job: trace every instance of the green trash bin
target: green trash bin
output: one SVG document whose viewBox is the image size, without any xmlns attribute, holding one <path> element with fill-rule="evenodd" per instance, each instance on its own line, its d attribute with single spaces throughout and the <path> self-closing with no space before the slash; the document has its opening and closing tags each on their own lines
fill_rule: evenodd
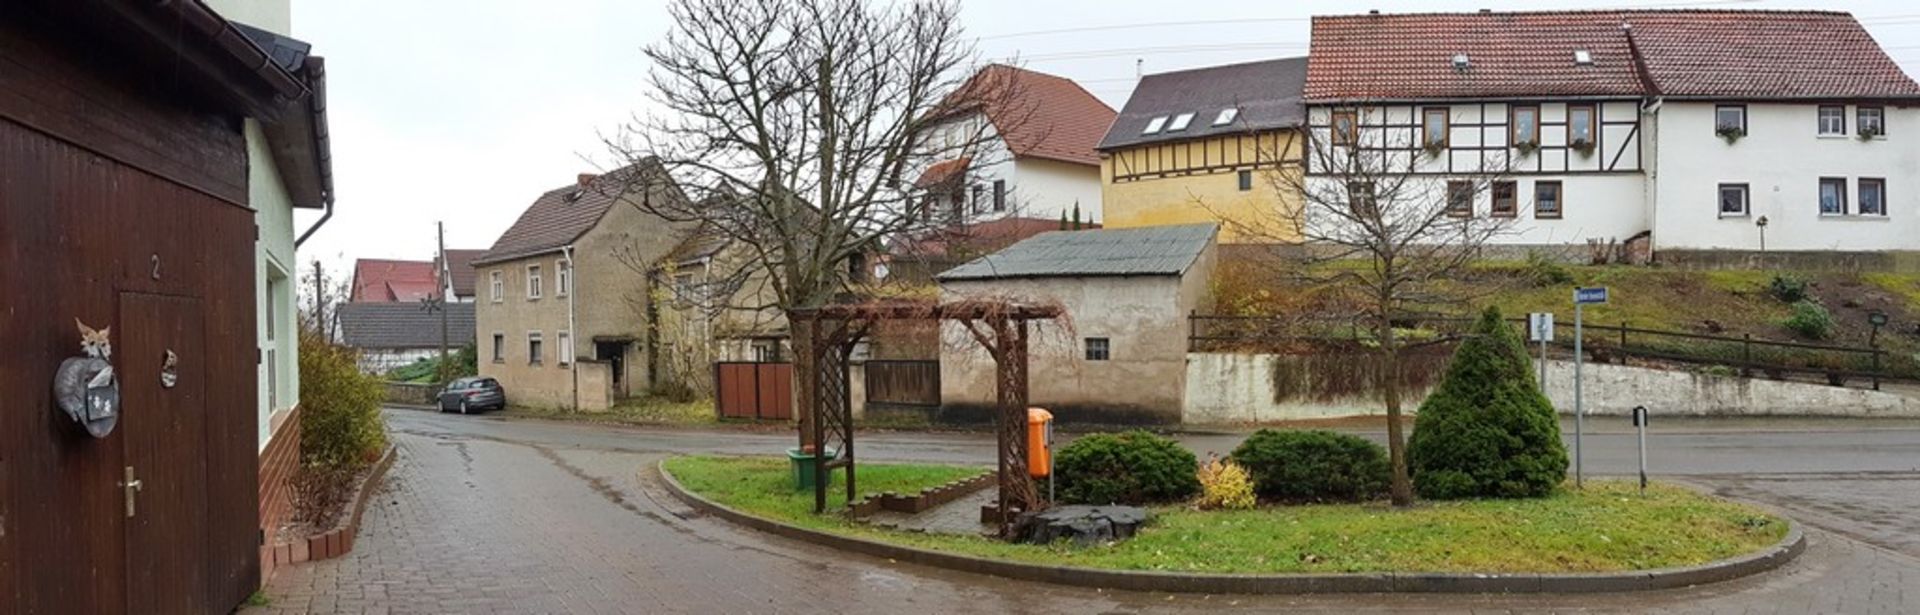
<svg viewBox="0 0 1920 615">
<path fill-rule="evenodd" d="M 792 478 L 795 490 L 812 490 L 815 486 L 815 456 L 804 452 L 798 448 L 789 448 L 787 452 L 790 460 Z M 837 455 L 837 450 L 829 447 L 824 450 L 827 458 L 831 459 Z M 831 470 L 829 470 L 829 481 L 831 478 Z"/>
</svg>

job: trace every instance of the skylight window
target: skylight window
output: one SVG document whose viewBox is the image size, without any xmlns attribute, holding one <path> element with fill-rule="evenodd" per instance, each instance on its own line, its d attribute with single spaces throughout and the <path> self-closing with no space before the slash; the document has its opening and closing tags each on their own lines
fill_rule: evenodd
<svg viewBox="0 0 1920 615">
<path fill-rule="evenodd" d="M 1164 116 L 1152 118 L 1141 134 L 1154 134 L 1160 132 L 1165 125 L 1168 118 Z"/>
<path fill-rule="evenodd" d="M 1186 129 L 1189 125 L 1196 114 L 1192 112 L 1187 112 L 1174 117 L 1170 126 L 1168 126 L 1168 131 L 1178 131 Z"/>
<path fill-rule="evenodd" d="M 1591 52 L 1585 49 L 1579 49 L 1574 51 L 1574 61 L 1577 66 L 1591 66 L 1593 63 L 1593 58 Z"/>
<path fill-rule="evenodd" d="M 1212 126 L 1223 126 L 1231 123 L 1237 118 L 1238 108 L 1228 108 L 1222 110 L 1213 122 Z"/>
<path fill-rule="evenodd" d="M 1468 54 L 1462 53 L 1453 55 L 1451 63 L 1456 70 L 1467 70 L 1470 66 L 1470 59 Z"/>
</svg>

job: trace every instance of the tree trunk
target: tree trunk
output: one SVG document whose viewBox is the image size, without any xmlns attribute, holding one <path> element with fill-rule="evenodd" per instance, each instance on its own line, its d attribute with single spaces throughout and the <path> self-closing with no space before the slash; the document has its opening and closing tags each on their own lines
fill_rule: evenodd
<svg viewBox="0 0 1920 615">
<path fill-rule="evenodd" d="M 1384 399 L 1388 424 L 1388 447 L 1392 469 L 1390 496 L 1394 507 L 1406 507 L 1412 505 L 1413 497 L 1405 450 L 1406 442 L 1401 418 L 1402 384 L 1399 349 L 1391 320 L 1382 318 L 1379 335 L 1382 354 L 1380 384 Z"/>
<path fill-rule="evenodd" d="M 797 423 L 799 446 L 803 452 L 812 452 L 815 448 L 814 435 L 814 390 L 818 382 L 818 363 L 816 359 L 814 337 L 817 325 L 813 320 L 806 318 L 795 318 L 789 315 L 792 354 L 791 361 L 793 365 L 791 390 L 794 414 Z"/>
</svg>

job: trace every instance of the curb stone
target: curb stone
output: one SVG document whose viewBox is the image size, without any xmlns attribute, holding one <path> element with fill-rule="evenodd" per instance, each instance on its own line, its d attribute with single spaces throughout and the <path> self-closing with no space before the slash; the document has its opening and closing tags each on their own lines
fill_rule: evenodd
<svg viewBox="0 0 1920 615">
<path fill-rule="evenodd" d="M 1592 593 L 1672 589 L 1730 580 L 1774 569 L 1804 553 L 1806 540 L 1800 524 L 1788 518 L 1789 532 L 1778 543 L 1758 551 L 1695 566 L 1613 573 L 1543 574 L 1509 573 L 1232 574 L 1155 572 L 1048 566 L 935 551 L 817 531 L 744 513 L 687 490 L 665 469 L 663 460 L 653 468 L 671 494 L 695 509 L 759 531 L 825 546 L 892 560 L 1006 578 L 1074 586 L 1147 592 L 1230 594 L 1389 593 Z"/>
</svg>

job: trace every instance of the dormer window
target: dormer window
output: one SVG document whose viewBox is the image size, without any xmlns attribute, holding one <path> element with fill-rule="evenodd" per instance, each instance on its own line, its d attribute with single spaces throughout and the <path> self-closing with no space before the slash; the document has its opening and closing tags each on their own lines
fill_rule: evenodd
<svg viewBox="0 0 1920 615">
<path fill-rule="evenodd" d="M 1585 49 L 1578 49 L 1573 52 L 1574 62 L 1576 66 L 1592 66 L 1594 62 L 1591 52 Z"/>
<path fill-rule="evenodd" d="M 1181 113 L 1173 119 L 1171 124 L 1167 128 L 1168 132 L 1184 130 L 1189 126 L 1195 115 L 1193 112 Z"/>
<path fill-rule="evenodd" d="M 1237 118 L 1238 108 L 1228 108 L 1221 111 L 1213 122 L 1212 126 L 1222 126 L 1230 124 Z"/>
<path fill-rule="evenodd" d="M 1165 125 L 1168 117 L 1164 116 L 1160 116 L 1151 119 L 1149 123 L 1141 134 L 1154 134 L 1160 132 Z"/>
</svg>

